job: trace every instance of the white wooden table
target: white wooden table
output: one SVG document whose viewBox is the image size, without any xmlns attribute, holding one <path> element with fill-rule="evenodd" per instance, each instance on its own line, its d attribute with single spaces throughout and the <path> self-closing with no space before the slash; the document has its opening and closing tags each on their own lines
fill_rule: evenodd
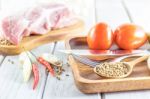
<svg viewBox="0 0 150 99">
<path fill-rule="evenodd" d="M 64 61 L 64 65 L 65 71 L 61 77 L 61 80 L 57 80 L 57 79 L 50 76 L 45 70 L 42 66 L 39 66 L 40 70 L 40 82 L 37 89 L 33 91 L 32 89 L 33 79 L 32 77 L 28 83 L 24 83 L 23 81 L 22 72 L 18 67 L 19 67 L 18 56 L 0 56 L 0 99 L 78 99 L 113 99 L 142 99 L 146 99 L 150 97 L 150 90 L 136 91 L 125 92 L 109 93 L 86 94 L 81 93 L 75 86 L 71 70 L 67 65 L 65 65 L 67 61 L 67 57 L 66 56 L 62 54 L 57 52 L 59 48 L 60 49 L 65 49 L 64 43 L 62 40 L 61 42 L 51 43 L 44 45 L 32 50 L 33 53 L 38 56 L 40 54 L 46 52 L 52 53 L 56 55 L 61 59 Z M 114 29 L 119 25 L 125 23 L 133 22 L 140 25 L 144 27 L 145 30 L 150 32 L 150 0 L 123 0 L 125 1 L 117 0 L 77 0 L 77 2 L 80 2 L 79 8 L 83 8 L 82 12 L 80 12 L 84 19 L 86 24 L 86 30 L 82 34 L 86 34 L 90 27 L 94 25 L 95 23 L 100 22 L 107 22 Z M 12 4 L 12 8 L 16 6 L 15 2 L 12 0 L 1 0 L 2 6 L 1 4 L 1 9 L 5 9 L 6 8 Z M 7 6 L 2 5 L 7 2 Z M 20 0 L 20 4 L 22 1 Z M 68 75 L 70 76 L 66 76 L 66 74 Z M 19 0 L 15 0 L 18 1 L 19 3 Z"/>
</svg>

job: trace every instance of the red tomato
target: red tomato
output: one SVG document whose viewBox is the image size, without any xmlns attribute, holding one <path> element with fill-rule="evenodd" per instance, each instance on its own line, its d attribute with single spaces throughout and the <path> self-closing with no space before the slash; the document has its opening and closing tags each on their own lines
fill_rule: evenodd
<svg viewBox="0 0 150 99">
<path fill-rule="evenodd" d="M 113 40 L 113 33 L 110 27 L 105 23 L 99 23 L 91 29 L 87 36 L 87 39 L 88 45 L 90 49 L 99 50 L 106 50 L 110 48 L 112 44 Z"/>
<path fill-rule="evenodd" d="M 147 36 L 144 30 L 139 26 L 132 24 L 124 24 L 120 26 L 115 30 L 114 35 L 115 41 L 118 46 L 122 49 L 135 49 L 141 47 L 147 40 Z"/>
<path fill-rule="evenodd" d="M 87 42 L 90 49 L 99 50 L 106 50 L 110 48 L 112 44 L 113 40 L 113 33 L 110 27 L 105 23 L 98 23 L 97 25 L 92 28 L 89 32 L 87 36 Z"/>
</svg>

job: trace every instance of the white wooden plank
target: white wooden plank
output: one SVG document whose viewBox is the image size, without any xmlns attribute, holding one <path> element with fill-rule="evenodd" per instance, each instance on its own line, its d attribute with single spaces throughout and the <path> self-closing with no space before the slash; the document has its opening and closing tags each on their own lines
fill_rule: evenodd
<svg viewBox="0 0 150 99">
<path fill-rule="evenodd" d="M 1 68 L 0 69 L 0 99 L 40 99 L 42 98 L 42 94 L 45 86 L 45 82 L 47 78 L 47 73 L 46 75 L 45 68 L 44 69 L 42 65 L 39 65 L 40 77 L 40 81 L 36 90 L 32 90 L 33 80 L 33 75 L 31 78 L 29 81 L 30 82 L 24 83 L 23 81 L 22 72 L 20 68 L 19 70 L 19 65 L 20 65 L 18 60 L 18 56 L 7 56 L 2 64 Z M 41 46 L 31 51 L 36 55 L 38 55 L 44 52 L 51 52 L 53 48 L 53 44 L 48 44 Z"/>
<path fill-rule="evenodd" d="M 148 9 L 148 5 L 149 7 L 150 5 L 150 1 L 146 0 L 125 0 L 125 3 L 127 7 L 131 17 L 134 22 L 135 23 L 141 25 L 148 31 L 148 26 L 150 26 L 150 23 L 148 23 L 149 19 L 149 17 L 150 13 L 149 15 L 148 13 L 150 9 L 150 7 Z M 125 99 L 148 99 L 146 98 L 150 97 L 150 91 L 148 90 L 142 90 L 140 91 L 136 91 L 122 92 L 112 93 L 106 94 L 104 95 L 105 99 L 122 99 L 120 98 Z"/>
<path fill-rule="evenodd" d="M 22 83 L 21 69 L 20 71 L 17 66 L 18 64 L 19 66 L 17 59 L 19 57 L 15 56 L 8 56 L 5 60 L 2 66 L 1 73 L 3 75 L 1 80 L 0 81 L 1 88 L 0 89 L 0 99 L 13 99 L 11 98 L 22 99 L 40 99 L 42 95 L 42 92 L 46 78 L 44 77 L 46 77 L 43 70 L 41 70 L 42 72 L 42 82 L 40 82 L 38 90 L 34 91 L 31 90 L 32 84 L 33 79 L 32 78 L 28 84 Z M 69 79 L 67 77 L 65 78 L 65 73 L 64 75 L 64 79 L 67 79 L 69 80 L 69 81 L 68 81 L 67 80 L 68 86 L 65 87 L 68 89 L 70 89 L 67 87 L 71 87 L 70 91 L 68 90 L 67 92 L 70 94 L 65 93 L 61 95 L 64 96 L 65 99 L 68 97 L 70 99 L 70 97 L 75 98 L 80 97 L 78 98 L 86 99 L 84 98 L 91 99 L 97 99 L 101 97 L 98 95 L 92 95 L 88 96 L 81 93 L 77 90 L 74 84 L 72 75 L 69 69 L 68 75 L 69 73 L 70 75 Z M 84 9 L 89 9 L 90 13 L 84 12 L 86 13 L 82 16 L 86 17 L 84 19 L 88 27 L 92 26 L 94 17 L 92 16 L 95 14 L 91 15 L 93 13 L 94 13 L 93 9 L 94 9 L 93 5 L 91 10 L 90 6 L 95 4 L 90 2 L 83 5 L 85 6 Z M 6 5 L 8 2 L 8 0 L 7 1 L 3 0 L 4 1 L 3 5 L 4 4 L 2 8 L 9 11 L 9 9 L 14 7 L 14 5 L 13 0 L 9 1 L 11 7 L 8 6 L 10 5 Z M 15 65 L 13 65 L 9 63 L 6 61 L 9 60 L 9 59 L 14 61 L 15 63 Z M 53 83 L 49 85 L 54 85 L 54 84 L 56 80 L 55 78 L 54 80 L 52 79 L 49 80 L 53 82 Z M 58 94 L 65 92 L 66 91 L 62 88 Z M 38 48 L 38 50 L 34 50 L 34 53 L 40 53 Z M 63 80 L 62 85 L 65 85 L 66 81 Z M 50 97 L 47 98 L 52 98 L 51 97 L 51 95 L 56 95 L 54 94 L 50 94 Z M 47 93 L 48 94 L 50 88 L 48 88 Z M 92 18 L 86 18 L 87 16 Z M 8 79 L 4 79 L 6 78 L 6 75 Z M 57 88 L 57 83 L 55 87 Z M 70 82 L 69 83 L 70 79 L 72 81 Z M 73 87 L 70 86 L 73 84 Z M 83 1 L 86 2 L 86 1 L 87 0 Z M 47 97 L 47 96 L 45 97 L 46 99 Z M 82 32 L 85 33 L 87 32 Z M 7 69 L 9 68 L 10 70 Z M 90 0 L 92 1 L 94 0 Z M 16 10 L 15 8 L 14 10 Z M 45 50 L 44 52 L 46 52 Z M 65 56 L 64 58 L 66 58 Z M 11 67 L 9 66 L 11 65 Z M 58 84 L 60 84 L 59 82 Z M 51 91 L 53 91 L 52 89 Z M 48 51 L 49 53 L 49 50 Z M 7 75 L 8 74 L 10 75 Z M 12 93 L 9 93 L 10 92 Z"/>
<path fill-rule="evenodd" d="M 50 76 L 52 75 L 48 75 L 48 77 L 45 90 L 43 99 L 51 99 L 49 98 L 56 99 L 77 99 L 75 98 L 82 99 L 100 99 L 100 95 L 98 94 L 94 94 L 90 95 L 84 94 L 77 89 L 74 82 L 72 73 L 70 67 L 67 66 L 69 65 L 65 65 L 63 66 L 65 70 L 65 71 L 61 76 L 61 80 L 59 80 L 53 77 Z M 66 64 L 67 60 L 67 56 L 57 51 L 60 49 L 65 49 L 64 46 L 64 42 L 59 42 L 56 47 L 55 53 L 54 54 L 58 56 L 62 61 L 63 59 L 64 64 Z M 65 76 L 68 75 L 70 76 Z"/>
<path fill-rule="evenodd" d="M 50 99 L 48 98 L 57 99 L 77 99 L 75 98 L 82 99 L 99 99 L 101 98 L 100 94 L 94 94 L 90 95 L 84 94 L 77 89 L 74 82 L 72 73 L 70 69 L 71 68 L 67 66 L 68 65 L 64 65 L 65 72 L 61 75 L 61 80 L 56 80 L 58 79 L 51 77 L 49 74 L 48 77 L 45 90 L 44 92 L 43 99 Z M 76 1 L 76 3 L 79 3 L 75 6 L 80 10 L 79 14 L 85 22 L 85 31 L 81 33 L 86 35 L 90 28 L 94 25 L 95 21 L 95 3 L 94 1 L 96 0 L 88 0 L 88 3 L 87 0 L 73 0 L 71 1 Z M 57 50 L 61 49 L 65 49 L 64 44 L 64 42 L 61 42 L 57 44 L 56 49 L 54 54 L 58 56 L 62 61 L 63 59 L 64 64 L 66 64 L 67 60 L 67 56 L 63 54 L 57 52 Z M 72 2 L 69 0 L 68 0 L 68 1 Z M 65 76 L 68 75 L 70 76 Z"/>
<path fill-rule="evenodd" d="M 126 13 L 121 3 L 121 0 L 96 0 L 96 14 L 97 22 L 105 22 L 111 26 L 113 30 L 118 26 L 121 24 L 125 23 L 130 22 Z"/>
<path fill-rule="evenodd" d="M 150 91 L 146 90 L 144 91 L 134 91 L 122 92 L 112 93 L 106 94 L 104 95 L 105 99 L 149 99 L 150 95 L 149 96 L 150 92 Z"/>
<path fill-rule="evenodd" d="M 21 11 L 29 7 L 34 5 L 36 1 L 37 0 L 1 0 L 1 8 L 4 12 L 8 14 L 9 13 L 13 13 L 17 11 L 21 12 L 20 11 L 21 9 Z"/>
<path fill-rule="evenodd" d="M 148 32 L 150 32 L 150 0 L 137 0 L 139 1 L 135 0 L 124 0 L 124 1 L 127 6 L 127 8 L 128 8 L 132 18 L 134 22 L 135 23 L 141 26 Z"/>
<path fill-rule="evenodd" d="M 5 57 L 6 56 L 0 55 L 0 67 L 1 65 L 1 64 L 3 61 Z"/>
<path fill-rule="evenodd" d="M 89 1 L 85 0 L 79 0 L 77 1 L 82 1 L 79 7 L 79 5 L 76 7 L 78 7 L 78 11 L 80 11 L 80 13 L 79 14 L 84 21 L 85 23 L 85 30 L 80 34 L 86 35 L 87 35 L 87 34 L 92 26 L 95 25 L 96 21 L 96 19 L 95 14 L 96 16 L 95 7 L 95 0 L 87 0 Z"/>
</svg>

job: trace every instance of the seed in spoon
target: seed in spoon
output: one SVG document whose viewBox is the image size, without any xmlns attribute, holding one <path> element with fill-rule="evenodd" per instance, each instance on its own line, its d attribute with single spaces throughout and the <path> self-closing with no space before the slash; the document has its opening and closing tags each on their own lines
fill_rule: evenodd
<svg viewBox="0 0 150 99">
<path fill-rule="evenodd" d="M 123 62 L 116 62 L 114 63 L 110 62 L 106 62 L 98 65 L 94 68 L 94 72 L 95 72 L 99 75 L 105 77 L 114 78 L 121 77 L 125 75 L 129 72 L 129 68 L 128 64 L 127 64 Z"/>
</svg>

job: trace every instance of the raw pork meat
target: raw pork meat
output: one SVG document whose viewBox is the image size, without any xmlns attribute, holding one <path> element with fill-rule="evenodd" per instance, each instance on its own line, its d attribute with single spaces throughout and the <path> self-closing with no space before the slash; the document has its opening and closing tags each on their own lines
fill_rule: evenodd
<svg viewBox="0 0 150 99">
<path fill-rule="evenodd" d="M 43 34 L 47 33 L 47 31 L 51 29 L 50 25 L 48 28 L 47 24 L 48 20 L 46 20 L 45 15 L 45 10 L 44 12 L 43 8 L 39 7 L 34 7 L 36 8 L 32 8 L 32 9 L 27 11 L 24 16 L 26 20 L 30 21 L 29 22 L 27 30 L 28 32 L 24 35 L 37 34 Z"/>
<path fill-rule="evenodd" d="M 1 25 L 2 31 L 1 31 L 4 36 L 4 38 L 8 40 L 12 43 L 17 45 L 21 41 L 24 36 L 30 36 L 30 34 L 43 34 L 47 33 L 52 29 L 62 28 L 73 24 L 76 22 L 76 17 L 75 19 L 74 15 L 70 9 L 66 6 L 63 4 L 51 3 L 49 4 L 42 4 L 30 9 L 26 10 L 21 16 L 19 15 L 10 16 L 6 17 L 2 20 Z"/>
<path fill-rule="evenodd" d="M 1 24 L 2 28 L 2 32 L 4 36 L 4 38 L 11 42 L 12 43 L 17 45 L 19 43 L 23 36 L 23 33 L 25 29 L 26 27 L 27 29 L 28 23 L 23 17 L 17 16 L 19 17 L 15 16 L 9 16 L 7 17 L 6 17 L 3 19 Z"/>
</svg>

